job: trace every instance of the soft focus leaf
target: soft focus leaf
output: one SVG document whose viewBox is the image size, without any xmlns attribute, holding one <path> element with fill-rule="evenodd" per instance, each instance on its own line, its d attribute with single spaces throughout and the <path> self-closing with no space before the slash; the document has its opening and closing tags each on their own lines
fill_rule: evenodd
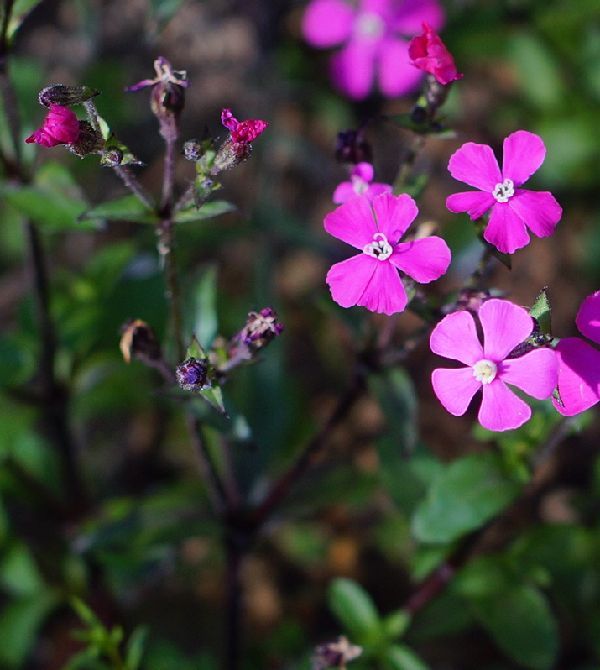
<svg viewBox="0 0 600 670">
<path fill-rule="evenodd" d="M 9 41 L 11 41 L 19 29 L 29 13 L 39 5 L 42 0 L 15 0 L 8 25 L 7 30 L 7 37 Z"/>
<path fill-rule="evenodd" d="M 218 324 L 216 307 L 217 297 L 217 270 L 216 265 L 210 265 L 202 272 L 196 281 L 193 292 L 193 306 L 190 311 L 193 318 L 193 322 L 190 329 L 195 335 L 203 348 L 209 348 L 213 340 L 217 333 Z"/>
<path fill-rule="evenodd" d="M 148 629 L 145 627 L 137 627 L 131 634 L 128 641 L 125 656 L 125 661 L 127 670 L 138 670 L 141 666 L 142 661 L 148 636 Z"/>
<path fill-rule="evenodd" d="M 411 650 L 407 647 L 402 645 L 391 645 L 386 651 L 383 657 L 383 665 L 386 670 L 428 670 L 428 666 Z"/>
<path fill-rule="evenodd" d="M 363 588 L 351 579 L 339 578 L 333 581 L 329 588 L 328 595 L 328 602 L 330 608 L 338 619 L 344 626 L 353 640 L 360 642 L 376 634 L 380 626 L 378 613 L 371 598 Z"/>
<path fill-rule="evenodd" d="M 495 454 L 486 453 L 471 455 L 458 459 L 445 468 L 435 480 L 429 489 L 426 499 L 419 505 L 413 518 L 413 532 L 420 541 L 433 543 L 450 542 L 464 534 L 479 527 L 507 506 L 519 493 L 520 485 L 504 473 L 500 459 Z"/>
<path fill-rule="evenodd" d="M 369 388 L 376 397 L 388 423 L 390 436 L 395 443 L 398 451 L 405 455 L 410 454 L 415 450 L 417 438 L 416 417 L 416 392 L 412 381 L 406 372 L 398 367 L 369 377 Z"/>
<path fill-rule="evenodd" d="M 228 213 L 237 210 L 234 205 L 225 201 L 217 200 L 202 204 L 199 208 L 192 207 L 181 211 L 176 214 L 175 219 L 175 223 L 192 223 L 216 217 L 225 213 Z"/>
<path fill-rule="evenodd" d="M 105 221 L 127 221 L 139 223 L 156 223 L 157 219 L 156 215 L 134 195 L 130 194 L 114 200 L 103 203 L 85 211 L 80 215 L 79 220 L 84 221 L 88 220 Z"/>
</svg>

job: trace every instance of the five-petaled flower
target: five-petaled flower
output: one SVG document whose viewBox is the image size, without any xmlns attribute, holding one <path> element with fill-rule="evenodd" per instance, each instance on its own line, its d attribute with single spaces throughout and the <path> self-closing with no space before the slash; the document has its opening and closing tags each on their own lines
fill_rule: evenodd
<svg viewBox="0 0 600 670">
<path fill-rule="evenodd" d="M 573 416 L 595 405 L 600 399 L 600 351 L 584 340 L 576 337 L 561 339 L 556 347 L 559 362 L 558 377 L 558 389 L 560 400 L 552 399 L 556 408 L 564 416 Z M 576 318 L 576 324 L 580 333 L 593 342 L 600 345 L 600 291 L 596 291 L 582 302 Z"/>
<path fill-rule="evenodd" d="M 423 26 L 423 34 L 413 37 L 409 45 L 408 53 L 412 64 L 419 69 L 433 75 L 440 84 L 446 85 L 463 77 L 457 70 L 453 57 L 435 30 L 424 21 Z"/>
<path fill-rule="evenodd" d="M 27 143 L 35 143 L 47 147 L 53 147 L 60 144 L 72 144 L 78 140 L 80 133 L 80 124 L 75 114 L 70 108 L 60 105 L 52 104 L 43 122 L 42 127 L 37 130 L 24 141 Z"/>
<path fill-rule="evenodd" d="M 562 214 L 562 209 L 551 193 L 525 190 L 520 187 L 539 169 L 544 160 L 546 151 L 542 139 L 537 135 L 520 129 L 505 138 L 503 145 L 503 167 L 501 172 L 491 146 L 469 142 L 461 146 L 450 158 L 448 169 L 454 178 L 480 190 L 460 192 L 447 197 L 446 207 L 453 212 L 467 212 L 472 220 L 476 220 L 491 208 L 488 224 L 484 232 L 484 239 L 502 252 L 511 254 L 516 250 L 527 245 L 530 240 L 527 227 L 538 237 L 546 237 L 552 234 Z"/>
<path fill-rule="evenodd" d="M 353 167 L 350 176 L 350 180 L 342 182 L 336 187 L 333 196 L 333 202 L 337 204 L 343 204 L 352 198 L 364 195 L 371 201 L 378 195 L 392 191 L 392 186 L 384 183 L 373 182 L 374 172 L 373 167 L 370 163 L 362 162 Z"/>
<path fill-rule="evenodd" d="M 459 361 L 467 366 L 456 369 L 436 368 L 432 374 L 432 385 L 436 395 L 446 410 L 457 417 L 464 414 L 476 392 L 482 389 L 482 400 L 478 415 L 478 419 L 482 426 L 493 431 L 502 431 L 517 428 L 530 419 L 531 408 L 509 389 L 507 384 L 515 386 L 536 399 L 549 398 L 557 384 L 557 357 L 553 350 L 546 348 L 538 348 L 518 358 L 509 358 L 509 354 L 530 335 L 534 327 L 534 322 L 526 310 L 505 300 L 491 299 L 481 305 L 478 315 L 483 334 L 483 346 L 479 341 L 475 320 L 469 311 L 457 311 L 447 316 L 438 323 L 430 337 L 430 350 L 441 356 Z"/>
<path fill-rule="evenodd" d="M 403 243 L 399 241 L 419 212 L 413 199 L 405 194 L 397 196 L 385 193 L 374 198 L 371 204 L 366 197 L 353 198 L 326 216 L 323 224 L 328 233 L 358 249 L 361 253 L 331 266 L 326 278 L 333 300 L 343 307 L 363 306 L 372 311 L 389 315 L 403 311 L 407 303 L 407 295 L 399 274 L 398 269 L 419 283 L 428 283 L 442 276 L 448 268 L 451 256 L 449 248 L 441 238 L 434 236 Z"/>
<path fill-rule="evenodd" d="M 437 0 L 361 0 L 353 5 L 343 0 L 312 0 L 307 7 L 303 20 L 303 34 L 308 43 L 318 48 L 327 48 L 343 45 L 341 50 L 332 57 L 331 66 L 332 79 L 341 92 L 354 99 L 364 99 L 371 91 L 376 74 L 380 90 L 386 97 L 395 97 L 411 91 L 419 81 L 422 74 L 411 65 L 408 56 L 408 38 L 419 31 L 423 20 L 439 29 L 443 22 L 443 12 Z"/>
</svg>

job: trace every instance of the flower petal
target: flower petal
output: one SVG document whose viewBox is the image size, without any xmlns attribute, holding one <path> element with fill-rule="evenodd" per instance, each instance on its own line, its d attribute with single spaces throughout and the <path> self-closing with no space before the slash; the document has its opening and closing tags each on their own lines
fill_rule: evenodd
<svg viewBox="0 0 600 670">
<path fill-rule="evenodd" d="M 550 192 L 538 192 L 518 189 L 514 196 L 510 198 L 507 204 L 524 222 L 537 237 L 546 237 L 552 234 L 562 215 L 562 209 L 554 197 Z"/>
<path fill-rule="evenodd" d="M 334 264 L 330 269 L 326 277 L 326 281 L 329 286 L 333 300 L 343 307 L 350 307 L 358 304 L 372 279 L 379 263 L 376 259 L 365 254 L 358 254 L 344 261 Z"/>
<path fill-rule="evenodd" d="M 509 135 L 503 142 L 503 179 L 509 179 L 513 181 L 515 186 L 519 186 L 528 180 L 530 176 L 538 170 L 544 160 L 546 151 L 542 138 L 535 134 L 524 130 L 519 130 Z"/>
<path fill-rule="evenodd" d="M 600 352 L 584 341 L 578 338 L 565 338 L 560 340 L 556 348 L 559 363 L 558 374 L 558 387 L 561 403 L 553 398 L 553 403 L 556 409 L 564 416 L 572 416 L 580 413 L 596 404 L 600 398 Z"/>
<path fill-rule="evenodd" d="M 403 234 L 404 234 L 418 214 L 418 209 L 414 200 L 409 196 L 405 194 L 395 196 L 391 193 L 385 193 L 373 199 L 373 206 L 378 231 L 385 234 L 390 244 L 395 245 Z"/>
<path fill-rule="evenodd" d="M 433 371 L 431 380 L 435 394 L 445 409 L 454 416 L 460 416 L 465 413 L 474 395 L 482 386 L 481 382 L 477 381 L 474 376 L 471 368 L 449 369 L 438 368 Z"/>
<path fill-rule="evenodd" d="M 389 261 L 419 283 L 428 283 L 439 278 L 446 272 L 451 260 L 451 252 L 445 241 L 441 238 L 436 236 L 419 239 L 410 242 L 397 244 Z"/>
<path fill-rule="evenodd" d="M 407 296 L 404 287 L 396 269 L 389 262 L 373 259 L 377 264 L 375 271 L 363 294 L 360 298 L 357 304 L 365 307 L 371 311 L 388 315 L 400 312 L 405 309 L 407 302 Z"/>
<path fill-rule="evenodd" d="M 374 173 L 373 165 L 369 163 L 365 162 L 360 162 L 354 166 L 351 172 L 352 176 L 356 176 L 366 182 L 372 182 Z"/>
<path fill-rule="evenodd" d="M 468 192 L 460 192 L 449 196 L 446 201 L 446 206 L 449 211 L 456 213 L 463 212 L 467 212 L 472 221 L 479 218 L 495 204 L 495 200 L 491 193 L 480 191 L 470 191 Z"/>
<path fill-rule="evenodd" d="M 519 358 L 505 360 L 502 364 L 498 377 L 506 383 L 516 386 L 532 397 L 541 400 L 550 397 L 557 385 L 558 363 L 555 351 L 547 348 L 542 348 L 531 351 Z"/>
<path fill-rule="evenodd" d="M 375 182 L 370 184 L 369 188 L 366 193 L 367 197 L 372 201 L 378 196 L 384 193 L 392 193 L 393 189 L 391 185 L 382 183 Z"/>
<path fill-rule="evenodd" d="M 393 21 L 393 28 L 404 35 L 412 35 L 420 31 L 423 22 L 425 22 L 438 31 L 443 26 L 444 20 L 444 11 L 437 0 L 404 0 L 399 6 L 396 17 Z"/>
<path fill-rule="evenodd" d="M 483 399 L 478 415 L 478 420 L 483 427 L 489 430 L 498 432 L 517 428 L 527 422 L 531 416 L 531 410 L 529 406 L 509 389 L 501 380 L 496 379 L 487 385 L 483 385 Z"/>
<path fill-rule="evenodd" d="M 356 197 L 349 200 L 325 216 L 324 223 L 325 230 L 331 235 L 362 251 L 365 245 L 373 241 L 373 236 L 377 231 L 376 225 L 368 199 L 364 197 Z"/>
<path fill-rule="evenodd" d="M 324 48 L 340 45 L 350 37 L 352 29 L 354 14 L 353 7 L 341 0 L 314 0 L 307 7 L 303 17 L 302 26 L 302 32 L 307 42 L 315 47 Z"/>
<path fill-rule="evenodd" d="M 477 335 L 475 322 L 472 315 L 466 311 L 458 311 L 450 314 L 442 319 L 433 330 L 430 337 L 430 345 L 431 351 L 443 357 L 457 360 L 467 365 L 471 366 L 483 358 L 483 349 Z"/>
<path fill-rule="evenodd" d="M 334 203 L 338 204 L 342 204 L 346 202 L 351 198 L 359 196 L 354 190 L 353 185 L 350 181 L 344 181 L 339 184 L 336 188 L 333 194 L 332 199 Z"/>
<path fill-rule="evenodd" d="M 471 186 L 491 193 L 496 185 L 502 181 L 500 170 L 496 159 L 490 146 L 469 142 L 462 145 L 450 158 L 448 168 L 452 177 Z"/>
<path fill-rule="evenodd" d="M 378 42 L 370 42 L 363 40 L 352 40 L 339 52 L 331 57 L 331 75 L 335 84 L 341 92 L 353 99 L 364 99 L 369 93 L 373 83 Z"/>
<path fill-rule="evenodd" d="M 386 39 L 380 43 L 378 53 L 378 76 L 379 88 L 385 97 L 397 97 L 414 90 L 423 77 L 423 73 L 411 64 L 408 55 L 408 42 L 400 39 Z"/>
<path fill-rule="evenodd" d="M 500 203 L 496 202 L 493 206 L 488 222 L 484 232 L 484 239 L 488 242 L 496 247 L 502 253 L 512 254 L 516 250 L 525 246 L 530 242 L 530 237 L 523 221 L 510 207 L 508 203 Z"/>
<path fill-rule="evenodd" d="M 478 312 L 483 332 L 483 349 L 485 357 L 497 363 L 503 361 L 510 352 L 519 344 L 526 340 L 533 330 L 533 320 L 524 308 L 518 306 L 507 300 L 491 299 L 484 302 Z"/>
<path fill-rule="evenodd" d="M 581 305 L 576 318 L 576 323 L 579 330 L 584 336 L 599 344 L 600 344 L 600 290 L 585 298 Z"/>
</svg>

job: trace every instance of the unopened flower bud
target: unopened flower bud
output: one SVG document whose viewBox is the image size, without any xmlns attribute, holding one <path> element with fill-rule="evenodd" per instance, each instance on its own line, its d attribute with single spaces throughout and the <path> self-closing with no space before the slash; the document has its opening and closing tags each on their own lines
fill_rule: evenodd
<svg viewBox="0 0 600 670">
<path fill-rule="evenodd" d="M 81 157 L 98 152 L 103 148 L 105 141 L 101 133 L 94 129 L 90 123 L 81 119 L 79 122 L 79 135 L 77 141 L 68 145 L 69 150 L 73 153 Z"/>
<path fill-rule="evenodd" d="M 242 342 L 254 351 L 264 348 L 268 344 L 283 331 L 283 325 L 278 321 L 276 311 L 269 307 L 265 307 L 258 312 L 249 312 L 246 324 L 239 335 L 240 341 Z"/>
<path fill-rule="evenodd" d="M 428 75 L 426 78 L 424 90 L 424 94 L 430 114 L 444 104 L 448 95 L 450 87 L 442 84 L 432 75 Z"/>
<path fill-rule="evenodd" d="M 146 361 L 155 361 L 161 359 L 161 351 L 159 343 L 153 330 L 147 323 L 139 319 L 128 321 L 122 328 L 122 336 L 120 342 L 120 348 L 125 362 L 129 363 L 133 357 Z"/>
<path fill-rule="evenodd" d="M 67 106 L 82 103 L 98 95 L 100 91 L 87 86 L 70 86 L 59 84 L 55 84 L 46 87 L 39 92 L 38 97 L 40 104 L 46 107 L 53 105 L 60 105 Z"/>
<path fill-rule="evenodd" d="M 220 147 L 214 159 L 211 169 L 211 174 L 216 175 L 221 172 L 233 168 L 245 160 L 251 155 L 252 147 L 250 144 L 240 144 L 228 139 Z"/>
<path fill-rule="evenodd" d="M 326 643 L 316 646 L 312 660 L 312 666 L 313 670 L 325 670 L 328 668 L 333 668 L 346 669 L 347 663 L 359 657 L 362 653 L 362 648 L 356 645 L 351 644 L 345 636 L 341 636 L 334 642 Z"/>
<path fill-rule="evenodd" d="M 196 391 L 204 389 L 210 386 L 208 377 L 209 365 L 206 359 L 189 358 L 176 368 L 176 377 L 179 385 L 183 390 L 190 391 Z"/>
<path fill-rule="evenodd" d="M 205 149 L 202 143 L 195 139 L 192 139 L 185 142 L 183 147 L 184 157 L 188 160 L 196 162 L 200 160 L 205 152 Z"/>
<path fill-rule="evenodd" d="M 115 167 L 120 166 L 123 160 L 124 156 L 123 151 L 118 148 L 114 147 L 103 152 L 102 157 L 102 165 L 109 167 Z"/>
<path fill-rule="evenodd" d="M 369 163 L 373 163 L 373 158 L 371 146 L 364 138 L 364 132 L 361 128 L 357 130 L 349 129 L 338 133 L 337 137 L 336 152 L 336 159 L 342 163 L 358 164 L 364 162 Z"/>
<path fill-rule="evenodd" d="M 491 297 L 489 291 L 485 290 L 465 288 L 461 290 L 456 301 L 456 311 L 463 310 L 469 311 L 475 314 L 478 312 L 482 304 Z"/>
</svg>

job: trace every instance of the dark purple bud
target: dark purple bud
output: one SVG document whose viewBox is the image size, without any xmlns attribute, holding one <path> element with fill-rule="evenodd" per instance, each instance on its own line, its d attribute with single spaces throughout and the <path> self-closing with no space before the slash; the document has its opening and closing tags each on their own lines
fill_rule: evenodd
<svg viewBox="0 0 600 670">
<path fill-rule="evenodd" d="M 124 157 L 123 151 L 118 148 L 114 147 L 105 151 L 102 156 L 102 165 L 110 167 L 115 167 L 121 165 Z"/>
<path fill-rule="evenodd" d="M 155 361 L 161 359 L 162 354 L 159 343 L 153 330 L 147 323 L 139 319 L 128 321 L 122 328 L 122 336 L 120 342 L 120 348 L 124 359 L 128 364 L 132 358 L 136 358 L 147 361 Z"/>
<path fill-rule="evenodd" d="M 38 97 L 40 104 L 46 107 L 53 105 L 69 106 L 70 105 L 82 103 L 98 95 L 99 91 L 87 86 L 69 86 L 57 84 L 46 87 L 40 91 Z"/>
<path fill-rule="evenodd" d="M 176 368 L 176 375 L 179 386 L 186 391 L 196 391 L 201 390 L 210 386 L 208 378 L 208 361 L 204 359 L 189 358 Z"/>
<path fill-rule="evenodd" d="M 252 145 L 248 143 L 235 143 L 230 137 L 222 144 L 218 150 L 211 168 L 211 174 L 215 175 L 225 170 L 231 169 L 247 159 L 251 155 L 252 149 Z"/>
<path fill-rule="evenodd" d="M 462 289 L 459 294 L 456 303 L 456 310 L 466 310 L 476 314 L 483 303 L 491 297 L 489 292 L 485 290 L 466 288 L 468 289 Z M 451 311 L 455 311 L 453 308 Z"/>
<path fill-rule="evenodd" d="M 336 148 L 336 158 L 339 162 L 344 163 L 357 164 L 362 162 L 373 163 L 373 157 L 371 147 L 364 137 L 364 132 L 361 128 L 357 130 L 350 129 L 338 133 Z"/>
<path fill-rule="evenodd" d="M 346 637 L 340 636 L 335 642 L 331 642 L 318 645 L 315 649 L 312 660 L 312 666 L 313 670 L 325 670 L 329 668 L 333 668 L 346 669 L 347 663 L 359 657 L 363 651 L 361 647 L 351 644 Z"/>
</svg>

